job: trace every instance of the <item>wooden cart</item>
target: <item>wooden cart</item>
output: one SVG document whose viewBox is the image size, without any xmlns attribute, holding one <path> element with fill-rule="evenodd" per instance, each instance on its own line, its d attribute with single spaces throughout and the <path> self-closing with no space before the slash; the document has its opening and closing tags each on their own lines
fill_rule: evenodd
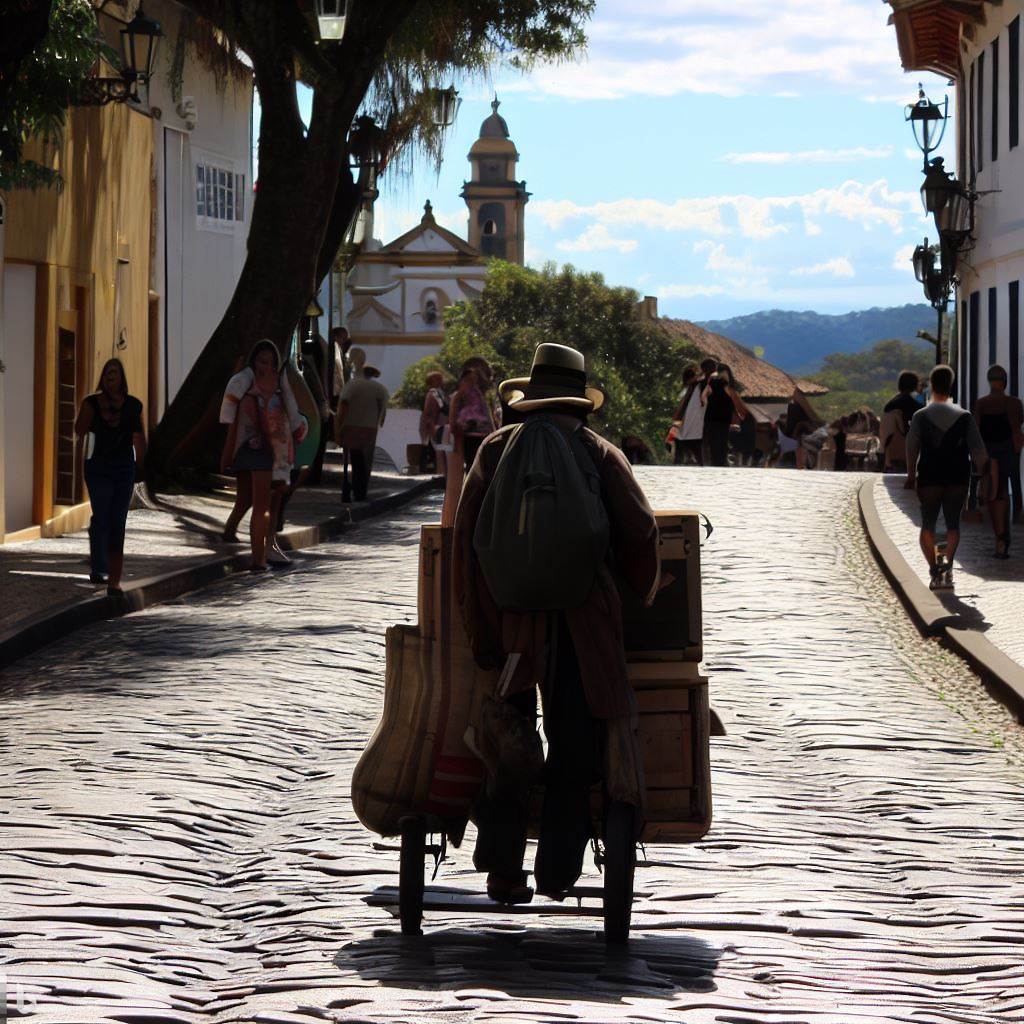
<svg viewBox="0 0 1024 1024">
<path fill-rule="evenodd" d="M 577 886 L 578 907 L 552 903 L 509 908 L 467 891 L 424 885 L 425 858 L 441 849 L 427 844 L 427 836 L 435 833 L 459 843 L 483 778 L 483 767 L 464 743 L 464 733 L 476 718 L 483 695 L 493 693 L 497 676 L 475 666 L 459 618 L 452 608 L 451 531 L 428 525 L 422 531 L 418 627 L 393 627 L 387 634 L 387 679 L 382 720 L 356 768 L 352 788 L 354 810 L 368 829 L 401 840 L 399 886 L 379 889 L 366 901 L 398 913 L 404 934 L 419 935 L 424 911 L 583 914 L 603 917 L 607 941 L 620 944 L 628 939 L 636 862 L 636 832 L 631 804 L 605 803 L 598 789 L 595 793 L 595 831 L 601 844 L 602 887 Z M 647 809 L 640 837 L 641 842 L 688 843 L 702 839 L 711 825 L 710 750 L 711 721 L 707 678 L 701 675 L 700 520 L 695 512 L 658 512 L 664 585 L 650 609 L 624 585 L 622 595 L 628 672 L 639 706 L 639 736 L 645 766 Z M 599 909 L 588 903 L 599 896 Z"/>
</svg>

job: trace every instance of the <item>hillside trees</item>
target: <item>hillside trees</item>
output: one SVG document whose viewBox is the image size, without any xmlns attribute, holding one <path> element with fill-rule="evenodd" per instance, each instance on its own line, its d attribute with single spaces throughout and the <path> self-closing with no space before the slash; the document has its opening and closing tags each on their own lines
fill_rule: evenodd
<svg viewBox="0 0 1024 1024">
<path fill-rule="evenodd" d="M 455 378 L 463 361 L 473 355 L 482 355 L 494 366 L 496 379 L 528 375 L 535 347 L 542 342 L 556 342 L 577 348 L 585 354 L 590 380 L 605 391 L 608 400 L 592 421 L 592 426 L 617 444 L 624 435 L 637 434 L 656 453 L 662 451 L 662 442 L 678 399 L 683 366 L 699 357 L 696 351 L 637 313 L 638 293 L 629 288 L 608 286 L 600 274 L 547 264 L 540 271 L 495 260 L 489 264 L 484 293 L 477 301 L 457 303 L 445 312 L 445 339 L 438 356 L 427 357 L 409 368 L 402 388 L 395 396 L 396 403 L 419 408 L 424 398 L 426 373 L 439 368 Z"/>
<path fill-rule="evenodd" d="M 538 59 L 560 59 L 574 55 L 585 45 L 583 26 L 593 7 L 593 0 L 380 0 L 353 2 L 343 42 L 320 46 L 302 0 L 251 3 L 247 0 L 182 0 L 186 7 L 212 24 L 250 57 L 262 108 L 259 142 L 259 180 L 249 237 L 247 258 L 231 303 L 155 433 L 150 450 L 152 473 L 166 476 L 207 457 L 216 420 L 216 398 L 244 354 L 258 338 L 268 337 L 283 347 L 311 295 L 328 270 L 362 197 L 350 167 L 350 127 L 358 114 L 370 115 L 384 128 L 382 166 L 416 150 L 439 158 L 442 137 L 432 124 L 425 89 L 448 85 L 453 78 L 483 74 L 503 60 L 523 67 Z M 299 78 L 313 89 L 310 125 L 302 124 L 295 89 Z"/>
<path fill-rule="evenodd" d="M 910 370 L 926 378 L 934 363 L 934 351 L 933 346 L 890 339 L 876 343 L 870 350 L 853 353 L 835 353 L 825 357 L 821 371 L 809 378 L 831 389 L 828 395 L 813 400 L 813 404 L 823 418 L 830 420 L 865 406 L 879 416 L 884 406 L 896 392 L 896 381 L 901 371 Z"/>
</svg>

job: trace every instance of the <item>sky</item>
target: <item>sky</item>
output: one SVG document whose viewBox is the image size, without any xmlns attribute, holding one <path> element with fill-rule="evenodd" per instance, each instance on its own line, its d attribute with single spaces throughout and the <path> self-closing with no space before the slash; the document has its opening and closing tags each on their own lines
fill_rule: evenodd
<svg viewBox="0 0 1024 1024">
<path fill-rule="evenodd" d="M 441 223 L 465 237 L 468 213 L 458 193 L 470 171 L 466 156 L 496 91 L 520 156 L 519 173 L 533 196 L 526 209 L 526 258 L 531 266 L 553 261 L 604 274 L 607 281 L 658 296 L 661 314 L 696 320 L 724 318 L 771 307 L 832 313 L 925 300 L 911 270 L 910 254 L 929 229 L 920 204 L 921 157 L 904 117 L 904 106 L 916 98 L 919 75 L 903 74 L 887 5 L 878 0 L 746 0 L 742 7 L 697 0 L 598 0 L 586 57 L 576 63 L 537 68 L 527 75 L 500 68 L 489 83 L 456 83 L 465 101 L 449 137 L 440 177 L 424 165 L 408 177 L 382 180 L 376 233 L 385 243 L 417 223 L 429 198 Z M 925 89 L 936 102 L 953 91 L 944 79 L 926 74 Z M 952 126 L 944 155 L 952 167 Z"/>
</svg>

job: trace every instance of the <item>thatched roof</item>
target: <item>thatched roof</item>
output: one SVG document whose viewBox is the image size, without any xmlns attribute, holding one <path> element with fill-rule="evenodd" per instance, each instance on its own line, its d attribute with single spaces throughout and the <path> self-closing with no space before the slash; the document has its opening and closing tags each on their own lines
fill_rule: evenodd
<svg viewBox="0 0 1024 1024">
<path fill-rule="evenodd" d="M 656 322 L 670 333 L 687 341 L 700 351 L 702 357 L 710 357 L 727 364 L 731 370 L 744 400 L 756 402 L 787 402 L 797 386 L 809 396 L 820 396 L 828 393 L 828 388 L 806 380 L 793 377 L 777 367 L 758 357 L 748 348 L 724 336 L 708 331 L 689 321 L 660 317 Z"/>
</svg>

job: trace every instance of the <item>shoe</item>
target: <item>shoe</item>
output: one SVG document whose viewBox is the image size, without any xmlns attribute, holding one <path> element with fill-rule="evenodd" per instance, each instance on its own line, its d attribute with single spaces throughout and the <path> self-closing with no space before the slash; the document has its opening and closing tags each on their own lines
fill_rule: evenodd
<svg viewBox="0 0 1024 1024">
<path fill-rule="evenodd" d="M 237 533 L 233 532 L 229 533 L 226 531 L 221 533 L 220 539 L 222 543 L 229 544 L 236 544 L 240 543 Z"/>
<path fill-rule="evenodd" d="M 89 579 L 92 584 L 102 585 L 106 584 L 108 579 L 106 575 L 97 573 L 90 573 Z"/>
<path fill-rule="evenodd" d="M 272 566 L 283 566 L 292 564 L 292 559 L 287 556 L 280 548 L 276 547 L 268 548 L 267 555 L 267 562 Z"/>
<path fill-rule="evenodd" d="M 526 875 L 524 871 L 518 878 L 510 878 L 493 873 L 488 874 L 487 883 L 487 895 L 493 901 L 507 905 L 518 905 L 527 904 L 532 901 L 534 893 L 532 888 L 525 884 Z"/>
<path fill-rule="evenodd" d="M 122 588 L 108 585 L 107 592 L 108 597 L 111 597 L 117 599 L 122 599 L 124 596 L 124 592 Z"/>
<path fill-rule="evenodd" d="M 942 589 L 952 591 L 954 588 L 954 583 L 953 570 L 951 566 L 945 566 L 942 576 Z"/>
<path fill-rule="evenodd" d="M 994 553 L 995 558 L 1003 560 L 1009 559 L 1009 553 L 1011 538 L 1011 533 L 1008 531 L 997 536 L 996 540 L 997 544 L 1002 546 L 1002 550 L 997 549 Z"/>
<path fill-rule="evenodd" d="M 929 590 L 934 591 L 944 589 L 944 583 L 945 571 L 943 566 L 936 565 L 930 568 L 930 577 Z"/>
<path fill-rule="evenodd" d="M 266 563 L 261 565 L 252 565 L 249 570 L 251 574 L 261 574 L 269 572 L 269 567 Z"/>
</svg>

